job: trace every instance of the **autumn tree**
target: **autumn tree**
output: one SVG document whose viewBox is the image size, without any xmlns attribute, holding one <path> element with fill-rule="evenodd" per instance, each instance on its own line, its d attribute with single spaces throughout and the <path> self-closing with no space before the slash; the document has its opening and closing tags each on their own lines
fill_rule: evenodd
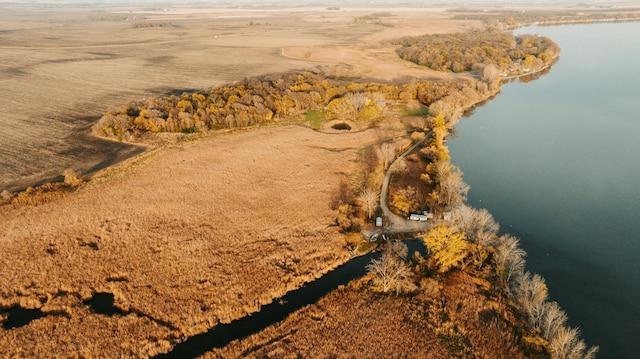
<svg viewBox="0 0 640 359">
<path fill-rule="evenodd" d="M 417 200 L 417 192 L 415 188 L 411 186 L 405 188 L 398 191 L 393 195 L 392 200 L 390 204 L 398 211 L 404 215 L 407 215 L 411 212 L 417 211 L 420 205 Z"/>
<path fill-rule="evenodd" d="M 468 243 L 464 234 L 460 232 L 457 228 L 452 226 L 439 225 L 430 229 L 424 239 L 425 244 L 435 262 L 438 271 L 443 273 L 448 271 L 453 268 L 460 266 L 469 253 Z"/>
<path fill-rule="evenodd" d="M 470 243 L 469 248 L 474 264 L 478 269 L 481 268 L 485 261 L 489 256 L 491 250 L 497 243 L 497 234 L 499 226 L 495 221 L 490 213 L 485 209 L 477 210 L 465 204 L 459 204 L 452 210 L 452 217 L 453 221 L 460 231 L 466 235 L 467 239 Z"/>
<path fill-rule="evenodd" d="M 436 156 L 433 161 L 440 162 L 445 162 L 449 160 L 450 156 L 449 156 L 447 147 L 444 144 L 445 138 L 448 133 L 446 126 L 446 122 L 444 117 L 441 113 L 433 119 L 433 127 L 432 131 L 433 135 L 432 140 L 432 146 L 434 147 Z"/>
<path fill-rule="evenodd" d="M 75 171 L 71 169 L 67 169 L 63 172 L 64 180 L 64 184 L 71 187 L 76 187 L 81 184 L 83 180 L 79 171 Z"/>
<path fill-rule="evenodd" d="M 357 209 L 352 206 L 348 204 L 342 204 L 337 208 L 336 219 L 336 223 L 341 231 L 345 232 L 353 230 L 360 230 L 360 221 L 357 216 Z"/>
<path fill-rule="evenodd" d="M 431 180 L 435 180 L 436 184 L 434 191 L 430 194 L 434 207 L 443 208 L 452 207 L 465 200 L 470 187 L 462 180 L 462 171 L 448 161 L 437 161 L 427 165 L 427 174 Z"/>
<path fill-rule="evenodd" d="M 385 249 L 380 258 L 372 260 L 367 266 L 368 272 L 374 274 L 373 284 L 379 290 L 385 293 L 393 290 L 397 296 L 403 291 L 413 287 L 411 280 L 411 270 L 409 266 L 406 262 L 408 251 L 407 247 L 403 242 L 394 241 Z"/>
<path fill-rule="evenodd" d="M 355 118 L 356 114 L 357 114 L 356 109 L 350 99 L 346 97 L 340 97 L 331 101 L 327 106 L 327 110 L 336 118 L 340 120 L 346 120 Z"/>
</svg>

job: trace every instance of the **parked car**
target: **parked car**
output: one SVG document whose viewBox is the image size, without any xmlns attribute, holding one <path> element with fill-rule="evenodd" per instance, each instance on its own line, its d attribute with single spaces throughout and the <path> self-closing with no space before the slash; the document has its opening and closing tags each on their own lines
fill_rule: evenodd
<svg viewBox="0 0 640 359">
<path fill-rule="evenodd" d="M 427 221 L 428 219 L 427 215 L 421 214 L 412 214 L 409 216 L 409 220 L 420 221 Z"/>
</svg>

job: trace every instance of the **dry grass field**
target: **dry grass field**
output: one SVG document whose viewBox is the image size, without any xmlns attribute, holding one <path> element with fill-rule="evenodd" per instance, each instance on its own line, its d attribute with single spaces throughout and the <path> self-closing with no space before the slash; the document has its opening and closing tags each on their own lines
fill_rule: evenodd
<svg viewBox="0 0 640 359">
<path fill-rule="evenodd" d="M 316 303 L 299 310 L 283 321 L 249 337 L 232 342 L 224 348 L 214 350 L 201 357 L 206 358 L 424 358 L 547 358 L 546 354 L 532 350 L 527 354 L 521 350 L 518 329 L 513 323 L 517 321 L 506 304 L 486 292 L 486 284 L 462 272 L 458 272 L 449 277 L 439 288 L 439 293 L 431 297 L 424 294 L 396 297 L 373 292 L 369 287 L 370 278 L 367 276 L 329 294 Z"/>
<path fill-rule="evenodd" d="M 357 149 L 377 137 L 374 130 L 342 135 L 320 134 L 304 127 L 292 126 L 241 131 L 162 150 L 124 164 L 69 196 L 38 206 L 4 210 L 0 224 L 0 268 L 0 307 L 7 308 L 18 305 L 56 314 L 35 321 L 30 325 L 9 330 L 0 329 L 0 346 L 4 354 L 38 356 L 43 353 L 62 355 L 85 348 L 96 356 L 146 356 L 158 350 L 159 341 L 193 335 L 222 322 L 227 322 L 258 310 L 261 306 L 349 259 L 343 236 L 332 226 L 334 215 L 329 206 L 342 178 L 357 165 Z M 116 307 L 129 314 L 110 318 L 90 312 L 83 303 L 96 293 L 114 293 Z M 102 342 L 105 331 L 109 331 L 107 342 Z M 97 341 L 101 348 L 90 348 Z"/>
<path fill-rule="evenodd" d="M 35 6 L 0 3 L 0 183 L 0 190 L 16 191 L 46 180 L 57 179 L 67 167 L 88 174 L 139 153 L 145 149 L 123 144 L 108 142 L 88 136 L 88 128 L 111 106 L 116 106 L 132 99 L 192 89 L 200 90 L 254 75 L 332 64 L 346 63 L 356 66 L 363 75 L 387 78 L 403 76 L 429 77 L 435 73 L 402 62 L 380 41 L 405 34 L 459 30 L 468 27 L 471 23 L 446 20 L 448 14 L 433 9 L 384 9 L 388 14 L 377 20 L 355 20 L 383 10 L 372 8 L 346 8 L 340 11 L 309 7 L 276 10 L 231 8 L 160 8 L 137 6 L 114 8 L 107 5 L 75 7 L 68 5 Z M 162 27 L 135 28 L 135 24 L 169 25 Z"/>
</svg>

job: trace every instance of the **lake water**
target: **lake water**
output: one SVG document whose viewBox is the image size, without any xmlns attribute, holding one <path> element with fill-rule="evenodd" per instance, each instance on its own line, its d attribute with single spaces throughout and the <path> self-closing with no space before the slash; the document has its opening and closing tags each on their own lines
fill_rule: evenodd
<svg viewBox="0 0 640 359">
<path fill-rule="evenodd" d="M 487 208 L 501 224 L 502 231 L 512 233 L 521 238 L 522 247 L 528 252 L 527 269 L 545 276 L 552 300 L 558 301 L 568 314 L 571 326 L 579 326 L 587 344 L 600 346 L 599 358 L 638 358 L 640 333 L 640 114 L 640 23 L 618 23 L 525 28 L 516 33 L 535 33 L 552 38 L 562 49 L 559 60 L 547 74 L 532 82 L 506 84 L 499 95 L 457 125 L 457 138 L 448 141 L 453 162 L 463 170 L 465 181 L 470 185 L 469 202 L 474 207 Z"/>
</svg>

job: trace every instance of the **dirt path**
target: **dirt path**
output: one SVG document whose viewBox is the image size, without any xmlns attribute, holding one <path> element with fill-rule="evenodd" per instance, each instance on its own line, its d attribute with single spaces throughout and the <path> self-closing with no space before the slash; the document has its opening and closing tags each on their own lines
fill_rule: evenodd
<svg viewBox="0 0 640 359">
<path fill-rule="evenodd" d="M 387 201 L 390 181 L 392 172 L 391 169 L 396 162 L 399 161 L 415 150 L 423 144 L 423 141 L 417 142 L 395 159 L 387 171 L 383 183 L 380 195 L 380 204 L 386 223 L 383 228 L 385 232 L 397 233 L 416 232 L 427 230 L 429 227 L 429 222 L 422 222 L 409 220 L 392 212 L 389 207 Z"/>
</svg>

